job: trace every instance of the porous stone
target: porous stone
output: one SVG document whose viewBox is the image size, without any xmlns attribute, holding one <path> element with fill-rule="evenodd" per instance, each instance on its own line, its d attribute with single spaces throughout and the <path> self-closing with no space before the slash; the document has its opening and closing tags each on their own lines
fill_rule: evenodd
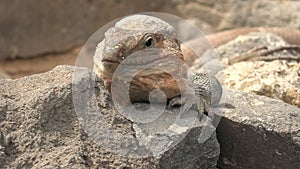
<svg viewBox="0 0 300 169">
<path fill-rule="evenodd" d="M 225 79 L 225 83 L 228 88 L 247 92 L 248 93 L 254 93 L 260 95 L 264 95 L 272 98 L 279 99 L 296 106 L 300 107 L 300 88 L 299 90 L 300 82 L 300 62 L 293 60 L 284 60 L 276 59 L 272 61 L 242 61 L 228 66 L 223 70 Z M 267 47 L 269 50 L 280 47 L 288 46 L 289 44 L 280 37 L 270 33 L 252 33 L 240 36 L 224 45 L 217 48 L 217 51 L 222 59 L 223 64 L 230 58 L 240 55 L 244 55 L 251 50 L 260 48 L 261 47 Z M 300 54 L 294 50 L 282 50 L 266 55 L 269 57 L 286 57 L 288 56 L 296 58 L 300 58 Z"/>
<path fill-rule="evenodd" d="M 300 159 L 300 109 L 296 107 L 279 100 L 271 99 L 267 97 L 248 94 L 240 91 L 228 90 L 226 97 L 226 102 L 231 104 L 231 108 L 225 108 L 222 120 L 220 122 L 217 131 L 218 141 L 220 142 L 221 152 L 217 167 L 232 169 L 245 168 L 274 168 L 278 169 L 291 168 L 298 168 Z"/>
<path fill-rule="evenodd" d="M 219 153 L 219 145 L 216 139 L 216 135 L 213 131 L 206 141 L 200 142 L 198 140 L 205 123 L 195 122 L 188 130 L 183 124 L 190 118 L 189 113 L 176 123 L 166 120 L 178 117 L 179 107 L 171 110 L 166 110 L 163 123 L 140 123 L 132 122 L 119 112 L 111 102 L 101 80 L 95 79 L 95 75 L 88 69 L 69 66 L 59 66 L 48 72 L 14 80 L 6 79 L 0 80 L 0 125 L 1 129 L 0 138 L 0 166 L 4 168 L 202 168 L 215 168 Z M 165 150 L 166 142 L 158 142 L 163 139 L 163 134 L 168 138 L 164 141 L 178 141 L 172 146 Z M 137 103 L 134 107 L 145 109 L 150 104 L 144 103 Z M 195 111 L 191 110 L 191 115 L 196 115 Z M 181 139 L 172 139 L 177 137 Z M 150 136 L 152 141 L 148 139 Z"/>
</svg>

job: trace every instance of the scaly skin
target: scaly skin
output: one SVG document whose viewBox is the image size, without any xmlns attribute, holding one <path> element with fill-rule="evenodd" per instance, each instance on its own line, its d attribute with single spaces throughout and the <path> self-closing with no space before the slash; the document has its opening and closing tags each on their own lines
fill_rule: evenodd
<svg viewBox="0 0 300 169">
<path fill-rule="evenodd" d="M 134 15 L 125 18 L 116 23 L 116 25 L 108 30 L 105 34 L 105 39 L 99 43 L 94 58 L 95 65 L 94 70 L 97 75 L 103 80 L 106 87 L 109 91 L 117 93 L 124 106 L 128 104 L 125 93 L 127 84 L 129 87 L 129 96 L 131 102 L 138 102 L 149 101 L 149 93 L 155 89 L 161 89 L 170 101 L 168 106 L 172 106 L 180 104 L 184 106 L 184 112 L 196 104 L 196 96 L 200 96 L 200 99 L 206 103 L 202 104 L 200 112 L 208 112 L 210 108 L 210 97 L 211 93 L 210 82 L 208 75 L 204 73 L 196 75 L 191 82 L 187 78 L 187 68 L 184 64 L 184 58 L 181 49 L 181 44 L 177 39 L 175 29 L 167 23 L 157 18 L 144 15 Z M 154 95 L 154 101 L 159 101 L 164 97 L 160 95 Z M 111 87 L 114 75 L 117 86 L 114 90 Z M 116 73 L 121 64 L 124 70 L 120 74 Z M 131 82 L 130 78 L 135 72 L 138 72 Z M 193 83 L 198 81 L 200 85 Z M 137 71 L 141 68 L 145 70 Z M 194 95 L 194 90 L 197 95 Z"/>
</svg>

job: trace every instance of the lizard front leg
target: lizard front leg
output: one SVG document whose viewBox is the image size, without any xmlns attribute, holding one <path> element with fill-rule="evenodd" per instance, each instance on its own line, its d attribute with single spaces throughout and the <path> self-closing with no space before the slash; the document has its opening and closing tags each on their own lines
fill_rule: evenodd
<svg viewBox="0 0 300 169">
<path fill-rule="evenodd" d="M 198 116 L 200 120 L 202 119 L 203 115 L 204 114 L 210 116 L 208 117 L 213 117 L 212 108 L 211 110 L 212 104 L 214 105 L 218 104 L 221 98 L 222 94 L 222 87 L 220 83 L 217 78 L 206 73 L 198 73 L 194 75 L 193 75 L 189 82 L 189 87 L 185 88 L 182 95 L 171 99 L 169 106 L 170 107 L 178 105 L 182 105 L 183 107 L 183 113 L 191 108 L 194 108 L 198 110 Z"/>
</svg>

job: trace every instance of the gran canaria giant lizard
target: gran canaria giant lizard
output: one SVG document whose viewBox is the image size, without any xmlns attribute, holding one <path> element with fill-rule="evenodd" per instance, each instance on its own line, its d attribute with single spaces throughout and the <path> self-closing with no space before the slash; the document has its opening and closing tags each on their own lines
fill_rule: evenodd
<svg viewBox="0 0 300 169">
<path fill-rule="evenodd" d="M 169 101 L 169 106 L 173 106 L 179 104 L 183 105 L 184 111 L 189 109 L 194 105 L 198 105 L 200 117 L 202 113 L 211 113 L 210 110 L 212 103 L 218 103 L 222 94 L 222 88 L 218 80 L 214 77 L 205 72 L 196 74 L 191 78 L 187 78 L 187 70 L 180 61 L 185 61 L 189 64 L 195 59 L 195 55 L 191 49 L 181 43 L 177 38 L 175 29 L 168 23 L 158 18 L 145 15 L 132 15 L 117 22 L 114 27 L 107 30 L 105 34 L 105 38 L 98 44 L 94 59 L 94 71 L 104 82 L 106 88 L 110 91 L 115 90 L 120 100 L 126 102 L 122 105 L 126 106 L 130 102 L 138 102 L 149 101 L 149 96 L 150 92 L 156 89 L 162 90 Z M 300 31 L 296 31 L 289 33 L 285 32 L 281 29 L 267 28 L 246 28 L 237 30 L 223 32 L 218 34 L 210 35 L 206 38 L 216 47 L 233 39 L 239 35 L 255 31 L 269 31 L 280 35 L 287 41 L 293 44 L 300 44 L 299 40 L 296 40 L 292 37 L 296 34 L 300 37 Z M 117 77 L 116 83 L 118 83 L 129 86 L 129 102 L 124 95 L 126 88 L 119 86 L 115 89 L 111 89 L 113 76 Z M 190 42 L 191 46 L 202 47 L 204 51 L 210 47 L 200 44 L 205 39 L 201 38 Z M 116 70 L 122 63 L 125 67 L 121 74 L 114 74 Z M 130 78 L 134 72 L 138 72 L 131 80 Z M 211 98 L 213 92 L 217 97 Z M 159 95 L 154 97 L 161 97 Z M 131 71 L 133 69 L 137 70 Z M 160 98 L 155 99 L 160 100 Z"/>
</svg>

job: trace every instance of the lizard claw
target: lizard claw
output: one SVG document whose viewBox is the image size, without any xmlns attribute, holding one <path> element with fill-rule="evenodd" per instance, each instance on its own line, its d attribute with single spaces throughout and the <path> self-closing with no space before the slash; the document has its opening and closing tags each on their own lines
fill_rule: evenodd
<svg viewBox="0 0 300 169">
<path fill-rule="evenodd" d="M 184 113 L 191 109 L 194 106 L 192 105 L 196 105 L 196 102 L 193 96 L 187 95 L 185 96 L 178 96 L 171 99 L 168 105 L 168 109 L 169 108 L 176 106 L 180 106 L 181 104 L 182 108 L 182 112 Z"/>
<path fill-rule="evenodd" d="M 169 103 L 168 105 L 168 109 L 169 108 L 177 106 L 180 106 L 182 103 L 180 96 L 175 96 L 177 97 L 172 98 Z"/>
<path fill-rule="evenodd" d="M 168 105 L 168 109 L 169 108 L 176 106 L 182 106 L 182 113 L 185 113 L 191 109 L 198 111 L 198 115 L 197 117 L 200 122 L 202 120 L 204 115 L 210 116 L 211 114 L 208 105 L 204 104 L 206 103 L 205 100 L 204 100 L 200 98 L 200 100 L 195 97 L 196 96 L 187 95 L 183 97 L 178 96 L 171 99 Z"/>
</svg>

